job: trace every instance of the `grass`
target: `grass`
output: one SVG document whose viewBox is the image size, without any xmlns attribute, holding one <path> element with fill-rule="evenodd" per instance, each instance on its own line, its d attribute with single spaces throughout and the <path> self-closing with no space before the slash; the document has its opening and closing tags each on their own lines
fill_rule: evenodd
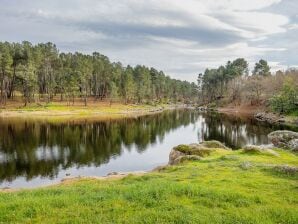
<svg viewBox="0 0 298 224">
<path fill-rule="evenodd" d="M 150 114 L 160 112 L 165 109 L 169 109 L 173 108 L 173 105 L 163 104 L 154 105 L 142 104 L 131 104 L 113 103 L 111 106 L 109 102 L 100 101 L 96 101 L 91 100 L 86 107 L 80 102 L 76 102 L 76 104 L 67 106 L 68 105 L 64 102 L 44 103 L 40 104 L 33 103 L 25 107 L 21 104 L 17 102 L 9 102 L 6 108 L 2 108 L 0 111 L 0 116 L 4 117 L 17 118 L 22 118 L 38 120 L 44 120 L 52 122 L 61 122 L 70 120 L 74 120 L 85 119 L 92 120 L 96 119 L 97 120 L 116 119 L 126 117 L 133 117 L 146 114 Z"/>
<path fill-rule="evenodd" d="M 248 154 L 243 151 L 229 151 L 220 150 L 201 161 L 186 162 L 178 166 L 171 166 L 160 172 L 156 172 L 141 176 L 130 175 L 122 179 L 110 180 L 83 179 L 76 181 L 70 181 L 58 186 L 32 190 L 25 190 L 7 193 L 0 193 L 0 223 L 180 223 L 255 223 L 298 223 L 298 177 L 297 173 L 289 175 L 279 171 L 275 167 L 276 165 L 287 164 L 291 166 L 298 166 L 298 160 L 296 155 L 285 151 L 278 150 L 279 157 L 266 155 Z M 244 168 L 243 163 L 249 164 Z"/>
</svg>

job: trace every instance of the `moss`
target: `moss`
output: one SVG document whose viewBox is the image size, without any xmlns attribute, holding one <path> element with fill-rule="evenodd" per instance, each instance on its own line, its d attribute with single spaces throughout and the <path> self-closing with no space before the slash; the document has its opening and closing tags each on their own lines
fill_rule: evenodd
<svg viewBox="0 0 298 224">
<path fill-rule="evenodd" d="M 197 144 L 192 144 L 194 145 L 179 145 L 176 147 L 174 149 L 183 153 L 187 155 L 195 155 L 203 157 L 209 156 L 214 150 L 215 149 L 212 149 L 206 148 L 201 145 Z"/>
<path fill-rule="evenodd" d="M 192 150 L 192 149 L 189 145 L 185 145 L 181 144 L 181 145 L 176 146 L 174 149 L 181 152 L 186 154 L 190 154 Z"/>
<path fill-rule="evenodd" d="M 243 153 L 254 154 L 258 154 L 274 156 L 278 156 L 278 153 L 271 149 L 261 148 L 263 147 L 252 145 L 248 145 L 243 148 Z"/>
</svg>

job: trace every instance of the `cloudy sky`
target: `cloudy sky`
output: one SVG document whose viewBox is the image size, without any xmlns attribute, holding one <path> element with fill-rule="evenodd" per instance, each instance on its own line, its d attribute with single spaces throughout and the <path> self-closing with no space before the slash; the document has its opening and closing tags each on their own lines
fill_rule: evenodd
<svg viewBox="0 0 298 224">
<path fill-rule="evenodd" d="M 203 72 L 206 67 L 216 67 L 238 57 L 245 57 L 252 67 L 257 59 L 263 58 L 269 61 L 273 70 L 282 69 L 298 66 L 298 0 L 139 0 L 4 0 L 0 0 L 0 41 L 17 42 L 27 40 L 33 43 L 53 41 L 61 51 L 79 51 L 87 53 L 97 51 L 108 56 L 114 61 L 120 61 L 124 64 L 144 64 L 164 71 L 170 76 L 195 82 L 197 73 Z"/>
</svg>

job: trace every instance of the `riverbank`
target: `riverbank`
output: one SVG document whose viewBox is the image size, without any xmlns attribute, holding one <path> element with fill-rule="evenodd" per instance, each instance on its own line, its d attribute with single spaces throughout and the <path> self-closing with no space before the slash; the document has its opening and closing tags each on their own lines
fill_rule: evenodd
<svg viewBox="0 0 298 224">
<path fill-rule="evenodd" d="M 258 152 L 234 151 L 222 149 L 217 149 L 203 159 L 196 161 L 184 162 L 175 166 L 168 166 L 148 174 L 123 176 L 123 178 L 109 178 L 102 180 L 91 178 L 81 178 L 68 180 L 56 186 L 32 190 L 25 190 L 0 194 L 0 223 L 115 223 L 294 223 L 298 222 L 298 196 L 297 185 L 298 175 L 294 168 L 298 166 L 298 159 L 296 154 L 282 150 L 275 150 L 276 154 L 263 154 Z"/>
<path fill-rule="evenodd" d="M 298 117 L 297 113 L 295 114 L 286 115 L 282 115 L 275 113 L 270 112 L 266 107 L 262 106 L 257 106 L 243 105 L 241 106 L 235 106 L 219 107 L 217 110 L 218 112 L 228 114 L 242 115 L 247 116 L 251 116 L 262 122 L 265 122 L 273 124 L 279 124 L 294 125 L 298 126 Z"/>
<path fill-rule="evenodd" d="M 117 119 L 127 117 L 135 117 L 163 112 L 163 111 L 181 108 L 188 108 L 188 106 L 181 104 L 158 104 L 154 105 L 140 104 L 127 104 L 115 103 L 111 104 L 108 102 L 91 102 L 86 106 L 76 103 L 78 105 L 71 105 L 69 106 L 64 103 L 58 102 L 53 103 L 33 104 L 25 107 L 16 104 L 9 105 L 4 108 L 0 109 L 0 118 L 16 118 L 37 119 L 53 121 L 76 120 L 87 120 L 85 119 L 94 120 L 94 119 L 98 120 Z"/>
</svg>

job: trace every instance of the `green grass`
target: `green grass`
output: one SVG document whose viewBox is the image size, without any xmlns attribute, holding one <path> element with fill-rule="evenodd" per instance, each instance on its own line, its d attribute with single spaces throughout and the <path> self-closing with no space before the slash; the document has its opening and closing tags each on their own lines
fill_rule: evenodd
<svg viewBox="0 0 298 224">
<path fill-rule="evenodd" d="M 0 223 L 147 223 L 242 223 L 262 224 L 273 223 L 298 223 L 298 176 L 297 172 L 289 175 L 280 171 L 273 166 L 285 164 L 292 166 L 298 166 L 298 160 L 297 155 L 277 149 L 279 156 L 262 155 L 246 153 L 242 151 L 236 151 L 219 150 L 203 160 L 192 162 L 186 162 L 178 166 L 168 167 L 160 173 L 156 172 L 141 176 L 128 176 L 120 180 L 107 180 L 103 181 L 92 179 L 85 179 L 47 188 L 7 193 L 0 193 Z M 244 167 L 244 163 L 249 165 Z"/>
</svg>

